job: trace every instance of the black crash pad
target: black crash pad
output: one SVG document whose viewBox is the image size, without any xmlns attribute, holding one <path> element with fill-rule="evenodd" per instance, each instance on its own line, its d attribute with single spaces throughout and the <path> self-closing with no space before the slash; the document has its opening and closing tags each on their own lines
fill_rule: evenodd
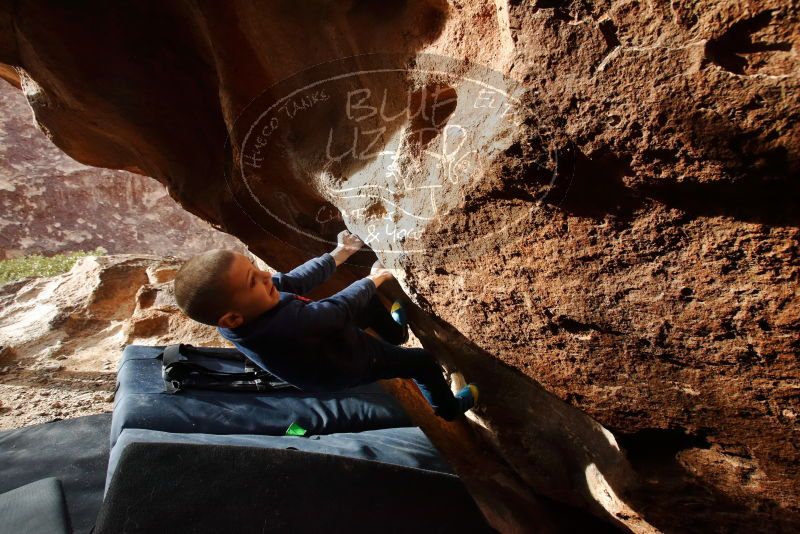
<svg viewBox="0 0 800 534">
<path fill-rule="evenodd" d="M 0 494 L 0 534 L 70 534 L 69 519 L 67 515 L 62 488 L 59 480 L 51 477 L 40 480 L 10 491 Z"/>
<path fill-rule="evenodd" d="M 289 450 L 231 446 L 166 443 L 132 443 L 123 452 L 98 518 L 95 534 L 118 533 L 176 533 L 215 534 L 221 532 L 253 533 L 384 532 L 451 532 L 455 533 L 492 532 L 459 479 L 453 475 L 353 458 Z"/>
<path fill-rule="evenodd" d="M 53 422 L 0 432 L 0 494 L 47 477 L 55 477 L 61 481 L 73 530 L 77 534 L 88 533 L 93 525 L 102 502 L 109 451 L 108 437 L 110 430 L 111 414 L 100 414 Z"/>
</svg>

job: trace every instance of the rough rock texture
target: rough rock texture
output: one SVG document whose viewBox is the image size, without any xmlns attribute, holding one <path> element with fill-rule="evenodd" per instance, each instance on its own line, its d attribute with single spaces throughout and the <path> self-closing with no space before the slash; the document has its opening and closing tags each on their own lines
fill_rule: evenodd
<svg viewBox="0 0 800 534">
<path fill-rule="evenodd" d="M 94 250 L 100 245 L 112 254 L 127 253 L 166 255 L 185 257 L 216 247 L 244 250 L 244 245 L 234 237 L 217 231 L 204 221 L 181 209 L 169 196 L 164 186 L 152 179 L 127 172 L 89 167 L 76 162 L 57 149 L 47 137 L 33 125 L 31 110 L 24 96 L 16 88 L 0 82 L 0 217 L 0 259 L 35 253 L 48 255 L 77 250 Z"/>
<path fill-rule="evenodd" d="M 481 384 L 483 404 L 468 421 L 446 426 L 432 417 L 407 383 L 394 390 L 457 470 L 493 525 L 504 531 L 563 529 L 577 507 L 636 531 L 772 530 L 798 528 L 798 378 L 798 267 L 798 126 L 798 6 L 789 2 L 573 2 L 361 1 L 344 2 L 196 3 L 50 5 L 46 2 L 0 3 L 0 75 L 22 87 L 40 123 L 64 151 L 86 164 L 131 170 L 156 177 L 185 208 L 237 236 L 281 271 L 324 250 L 346 222 L 397 275 L 399 286 L 418 307 L 410 310 L 415 334 L 449 366 Z M 320 292 L 330 291 L 361 274 L 370 254 L 364 253 Z M 375 109 L 401 110 L 404 103 L 428 113 L 387 116 Z M 478 64 L 502 75 L 492 79 Z"/>
<path fill-rule="evenodd" d="M 82 258 L 65 274 L 47 278 L 28 278 L 0 286 L 0 430 L 44 422 L 57 418 L 75 417 L 110 410 L 114 391 L 116 363 L 122 350 L 128 344 L 158 345 L 181 342 L 204 346 L 230 346 L 214 329 L 190 320 L 181 313 L 174 301 L 171 281 L 183 261 L 173 257 L 114 255 Z"/>
</svg>

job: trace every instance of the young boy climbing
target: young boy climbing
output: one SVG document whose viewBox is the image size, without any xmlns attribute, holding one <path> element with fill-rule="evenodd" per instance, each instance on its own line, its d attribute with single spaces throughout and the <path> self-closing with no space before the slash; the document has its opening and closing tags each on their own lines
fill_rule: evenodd
<svg viewBox="0 0 800 534">
<path fill-rule="evenodd" d="M 186 315 L 201 323 L 217 326 L 219 332 L 257 365 L 301 389 L 337 390 L 388 378 L 412 378 L 439 417 L 452 421 L 477 403 L 478 389 L 471 383 L 453 395 L 434 356 L 425 349 L 400 347 L 409 338 L 402 308 L 395 301 L 391 316 L 377 296 L 377 287 L 393 275 L 377 262 L 373 265 L 370 275 L 353 283 L 333 296 L 315 302 L 302 296 L 326 280 L 338 266 L 364 245 L 360 238 L 344 230 L 338 236 L 338 245 L 333 251 L 312 259 L 288 272 L 271 274 L 258 268 L 244 255 L 225 249 L 214 249 L 189 259 L 175 276 L 174 288 L 177 304 Z M 383 340 L 370 335 L 362 329 L 371 327 Z"/>
</svg>

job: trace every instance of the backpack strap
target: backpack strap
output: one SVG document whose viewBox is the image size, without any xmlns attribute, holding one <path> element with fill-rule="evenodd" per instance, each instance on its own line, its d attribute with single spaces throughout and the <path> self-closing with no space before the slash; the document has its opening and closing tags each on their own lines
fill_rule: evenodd
<svg viewBox="0 0 800 534">
<path fill-rule="evenodd" d="M 172 394 L 177 393 L 181 388 L 181 382 L 175 377 L 171 377 L 169 372 L 174 364 L 180 361 L 181 356 L 180 351 L 182 344 L 173 344 L 165 347 L 161 354 L 159 355 L 162 359 L 162 378 L 164 382 L 166 391 Z"/>
<path fill-rule="evenodd" d="M 185 345 L 181 344 L 173 344 L 165 347 L 161 354 L 163 366 L 166 367 L 180 360 L 180 354 L 181 348 Z"/>
<path fill-rule="evenodd" d="M 176 344 L 179 348 L 177 349 L 180 354 L 190 357 L 191 355 L 206 356 L 210 356 L 216 359 L 225 360 L 247 362 L 251 361 L 246 356 L 237 350 L 220 350 L 219 348 L 211 347 L 197 347 L 190 344 Z M 171 347 L 174 345 L 170 345 L 165 348 L 165 351 Z"/>
<path fill-rule="evenodd" d="M 296 387 L 279 379 L 267 371 L 257 368 L 241 352 L 232 355 L 216 353 L 210 347 L 205 350 L 186 344 L 174 344 L 165 347 L 160 356 L 162 360 L 162 378 L 164 382 L 166 391 L 173 394 L 185 389 L 208 389 L 226 391 L 270 391 Z M 242 362 L 244 372 L 224 372 L 207 368 L 191 360 L 192 354 Z"/>
</svg>

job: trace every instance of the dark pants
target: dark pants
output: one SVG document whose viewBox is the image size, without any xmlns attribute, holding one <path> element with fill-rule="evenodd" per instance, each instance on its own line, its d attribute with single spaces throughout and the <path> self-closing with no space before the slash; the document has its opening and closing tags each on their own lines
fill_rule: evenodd
<svg viewBox="0 0 800 534">
<path fill-rule="evenodd" d="M 455 419 L 460 413 L 459 406 L 444 377 L 440 366 L 433 355 L 427 349 L 402 347 L 391 343 L 401 343 L 406 330 L 396 323 L 376 295 L 357 320 L 360 328 L 370 327 L 384 339 L 382 340 L 370 336 L 368 341 L 372 350 L 373 359 L 370 374 L 363 382 L 366 383 L 381 379 L 402 378 L 409 378 L 414 380 L 423 395 L 432 407 L 437 415 L 449 421 Z"/>
<path fill-rule="evenodd" d="M 393 345 L 397 345 L 402 344 L 405 336 L 406 328 L 400 325 L 392 318 L 391 314 L 382 303 L 377 295 L 374 295 L 356 319 L 357 325 L 363 329 L 370 327 L 384 340 Z"/>
<path fill-rule="evenodd" d="M 412 378 L 423 395 L 432 407 L 437 415 L 449 421 L 455 419 L 460 413 L 458 404 L 455 398 L 443 376 L 441 368 L 432 354 L 427 349 L 399 347 L 374 338 L 373 349 L 374 358 L 368 382 L 381 379 L 402 378 Z"/>
</svg>

